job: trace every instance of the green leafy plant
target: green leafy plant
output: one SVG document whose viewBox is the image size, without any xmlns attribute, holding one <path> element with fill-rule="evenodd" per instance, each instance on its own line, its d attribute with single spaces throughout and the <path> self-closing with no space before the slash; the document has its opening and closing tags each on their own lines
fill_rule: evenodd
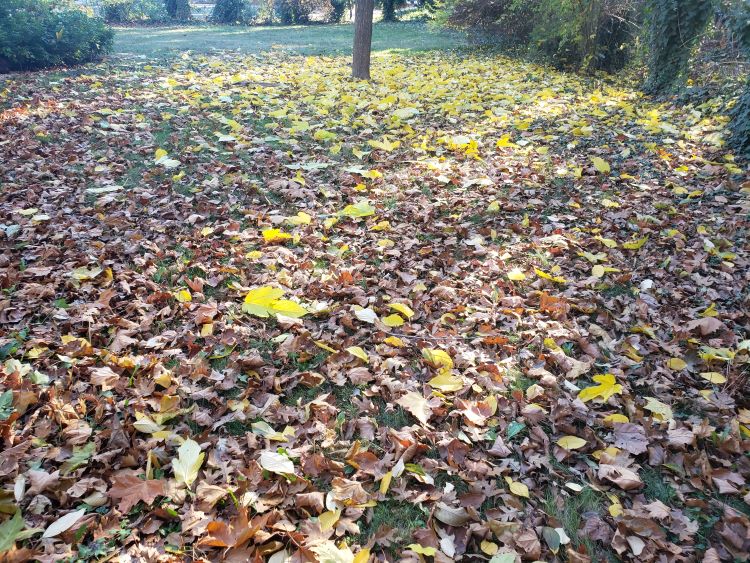
<svg viewBox="0 0 750 563">
<path fill-rule="evenodd" d="M 113 32 L 105 26 L 102 20 L 90 17 L 80 10 L 54 10 L 51 4 L 43 0 L 6 0 L 0 7 L 0 71 L 21 70 L 30 70 L 55 66 L 82 64 L 100 58 L 112 47 Z"/>
</svg>

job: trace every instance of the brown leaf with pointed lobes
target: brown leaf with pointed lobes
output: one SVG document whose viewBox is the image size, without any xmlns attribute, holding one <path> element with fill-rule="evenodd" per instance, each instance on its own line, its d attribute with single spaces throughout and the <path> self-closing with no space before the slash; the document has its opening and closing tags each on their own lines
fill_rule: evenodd
<svg viewBox="0 0 750 563">
<path fill-rule="evenodd" d="M 123 470 L 114 475 L 113 484 L 108 493 L 111 498 L 120 500 L 118 510 L 123 513 L 126 513 L 141 500 L 149 506 L 158 496 L 166 495 L 165 481 L 161 480 L 146 480 L 138 478 L 139 472 L 131 470 Z"/>
<path fill-rule="evenodd" d="M 618 423 L 614 425 L 614 445 L 625 450 L 634 455 L 638 455 L 647 451 L 649 443 L 649 441 L 642 426 L 632 423 Z"/>
<path fill-rule="evenodd" d="M 236 519 L 228 524 L 222 521 L 215 520 L 210 522 L 207 527 L 208 536 L 199 540 L 198 545 L 204 546 L 223 547 L 230 547 L 237 548 L 241 547 L 265 526 L 272 513 L 270 512 L 256 517 L 248 521 L 247 510 L 244 506 L 238 509 L 238 515 Z"/>
</svg>

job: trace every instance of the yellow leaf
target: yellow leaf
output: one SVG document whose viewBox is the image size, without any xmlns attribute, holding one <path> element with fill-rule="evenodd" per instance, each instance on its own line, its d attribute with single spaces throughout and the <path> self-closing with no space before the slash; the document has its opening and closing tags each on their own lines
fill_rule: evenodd
<svg viewBox="0 0 750 563">
<path fill-rule="evenodd" d="M 389 221 L 381 221 L 375 225 L 370 228 L 370 230 L 375 231 L 385 231 L 390 229 L 390 225 Z"/>
<path fill-rule="evenodd" d="M 600 242 L 605 246 L 608 248 L 615 248 L 617 247 L 617 243 L 616 241 L 612 239 L 606 238 L 599 236 L 593 237 Z"/>
<path fill-rule="evenodd" d="M 608 174 L 612 171 L 609 163 L 603 159 L 599 157 L 592 157 L 591 160 L 594 166 L 597 171 L 603 174 Z"/>
<path fill-rule="evenodd" d="M 354 557 L 352 563 L 368 563 L 370 556 L 370 548 L 364 548 L 358 552 Z"/>
<path fill-rule="evenodd" d="M 616 394 L 621 394 L 623 389 L 621 384 L 617 384 L 614 375 L 610 374 L 595 375 L 592 379 L 600 385 L 588 387 L 583 389 L 579 392 L 578 397 L 581 401 L 586 402 L 596 399 L 602 402 L 606 402 L 611 397 Z"/>
<path fill-rule="evenodd" d="M 386 326 L 391 327 L 398 327 L 402 326 L 405 322 L 402 317 L 394 313 L 383 318 L 382 321 Z"/>
<path fill-rule="evenodd" d="M 333 353 L 337 352 L 337 350 L 327 345 L 324 341 L 320 340 L 317 340 L 313 342 L 319 347 L 329 352 Z"/>
<path fill-rule="evenodd" d="M 336 523 L 339 519 L 341 514 L 341 509 L 337 509 L 332 511 L 330 510 L 323 513 L 318 517 L 320 525 L 321 531 L 326 531 L 332 529 Z"/>
<path fill-rule="evenodd" d="M 191 292 L 187 289 L 183 289 L 178 291 L 174 294 L 176 300 L 181 303 L 192 302 L 192 297 Z"/>
<path fill-rule="evenodd" d="M 380 494 L 386 494 L 389 488 L 393 475 L 393 471 L 388 471 L 383 477 L 380 484 L 379 489 Z"/>
<path fill-rule="evenodd" d="M 529 498 L 529 491 L 527 486 L 521 482 L 513 481 L 511 477 L 505 476 L 505 480 L 508 485 L 511 492 L 513 494 L 520 497 Z"/>
<path fill-rule="evenodd" d="M 615 495 L 609 494 L 607 495 L 612 503 L 609 507 L 608 510 L 611 516 L 615 518 L 619 516 L 623 513 L 623 509 L 622 505 L 619 500 Z"/>
<path fill-rule="evenodd" d="M 180 483 L 182 483 L 189 487 L 196 479 L 200 468 L 206 455 L 201 452 L 200 445 L 191 439 L 186 439 L 178 449 L 178 458 L 172 460 L 172 468 L 175 475 L 175 479 Z"/>
<path fill-rule="evenodd" d="M 154 154 L 154 158 L 155 162 L 157 162 L 164 157 L 169 153 L 165 150 L 161 148 L 157 148 Z"/>
<path fill-rule="evenodd" d="M 510 134 L 505 134 L 501 136 L 501 137 L 496 143 L 496 147 L 499 148 L 513 147 L 517 145 L 514 143 L 510 140 L 511 136 Z"/>
<path fill-rule="evenodd" d="M 383 141 L 371 140 L 368 141 L 368 144 L 374 148 L 386 151 L 387 152 L 391 152 L 400 146 L 400 141 L 391 142 L 384 135 Z"/>
<path fill-rule="evenodd" d="M 648 236 L 635 240 L 626 242 L 622 244 L 623 248 L 630 250 L 638 250 L 644 246 L 648 242 L 649 238 Z"/>
<path fill-rule="evenodd" d="M 673 413 L 670 406 L 652 397 L 644 397 L 647 401 L 646 405 L 643 407 L 653 413 L 655 419 L 662 422 L 668 421 L 673 419 Z"/>
<path fill-rule="evenodd" d="M 405 345 L 404 341 L 401 339 L 397 337 L 393 336 L 390 336 L 384 339 L 384 343 L 394 347 L 404 347 Z"/>
<path fill-rule="evenodd" d="M 268 317 L 273 314 L 281 314 L 288 317 L 297 318 L 304 316 L 308 313 L 303 307 L 292 301 L 279 299 L 284 295 L 284 290 L 268 286 L 265 286 L 251 290 L 246 296 L 242 307 L 242 311 L 263 318 Z"/>
<path fill-rule="evenodd" d="M 452 375 L 446 371 L 442 371 L 436 376 L 427 382 L 432 387 L 444 392 L 452 392 L 460 390 L 464 387 L 463 379 L 460 377 Z"/>
<path fill-rule="evenodd" d="M 499 548 L 497 544 L 491 541 L 483 540 L 480 544 L 481 550 L 486 554 L 491 556 L 496 554 L 498 552 Z"/>
<path fill-rule="evenodd" d="M 384 174 L 376 170 L 372 169 L 362 174 L 363 177 L 374 180 L 375 179 L 382 178 Z"/>
<path fill-rule="evenodd" d="M 518 268 L 514 268 L 506 274 L 508 278 L 513 281 L 522 281 L 526 279 L 526 275 L 522 270 Z"/>
<path fill-rule="evenodd" d="M 280 229 L 274 228 L 262 230 L 263 237 L 266 243 L 282 242 L 292 238 L 292 234 L 282 232 Z"/>
<path fill-rule="evenodd" d="M 537 276 L 557 283 L 564 284 L 568 282 L 564 277 L 560 276 L 554 276 L 545 272 L 542 270 L 535 267 L 534 270 Z"/>
<path fill-rule="evenodd" d="M 493 201 L 488 205 L 487 210 L 488 212 L 495 213 L 499 211 L 500 209 L 499 203 L 497 201 Z"/>
<path fill-rule="evenodd" d="M 362 360 L 367 363 L 369 363 L 369 358 L 367 354 L 361 347 L 357 346 L 346 347 L 346 351 L 347 351 L 354 356 Z"/>
<path fill-rule="evenodd" d="M 604 198 L 601 202 L 604 207 L 611 208 L 619 208 L 620 204 L 609 199 Z"/>
<path fill-rule="evenodd" d="M 308 214 L 300 210 L 296 216 L 286 218 L 287 223 L 297 226 L 298 225 L 308 225 L 312 222 L 312 217 Z"/>
<path fill-rule="evenodd" d="M 592 276 L 599 278 L 601 278 L 605 275 L 606 271 L 604 267 L 598 264 L 593 266 L 591 272 Z"/>
<path fill-rule="evenodd" d="M 710 306 L 705 310 L 703 312 L 699 313 L 699 316 L 704 317 L 714 317 L 718 316 L 718 312 L 716 308 L 716 305 L 713 301 Z"/>
<path fill-rule="evenodd" d="M 604 423 L 625 423 L 629 422 L 629 418 L 627 416 L 617 413 L 615 414 L 611 414 L 603 418 Z"/>
<path fill-rule="evenodd" d="M 338 216 L 344 216 L 354 218 L 360 218 L 374 215 L 375 209 L 367 200 L 363 200 L 353 204 L 347 205 L 344 209 L 338 212 Z"/>
<path fill-rule="evenodd" d="M 561 438 L 556 443 L 561 447 L 567 450 L 573 450 L 578 449 L 586 445 L 587 441 L 581 438 L 576 436 L 569 435 Z"/>
<path fill-rule="evenodd" d="M 437 550 L 433 547 L 425 547 L 419 544 L 412 543 L 406 546 L 409 550 L 413 551 L 418 554 L 422 555 L 431 556 L 436 556 Z"/>
<path fill-rule="evenodd" d="M 450 373 L 453 367 L 453 360 L 447 352 L 439 349 L 430 349 L 424 348 L 422 351 L 422 356 L 429 362 L 437 366 L 441 373 Z"/>
<path fill-rule="evenodd" d="M 207 323 L 202 325 L 200 332 L 201 337 L 205 337 L 210 335 L 213 334 L 213 323 Z"/>
<path fill-rule="evenodd" d="M 687 367 L 687 363 L 683 360 L 675 357 L 676 358 L 670 358 L 667 362 L 667 366 L 671 369 L 677 371 L 683 370 Z"/>
<path fill-rule="evenodd" d="M 398 303 L 390 303 L 389 306 L 392 309 L 400 313 L 408 319 L 410 319 L 414 315 L 414 311 L 411 308 L 404 304 Z"/>
<path fill-rule="evenodd" d="M 713 384 L 722 384 L 726 383 L 727 379 L 724 375 L 718 372 L 704 372 L 699 375 L 709 382 Z"/>
</svg>

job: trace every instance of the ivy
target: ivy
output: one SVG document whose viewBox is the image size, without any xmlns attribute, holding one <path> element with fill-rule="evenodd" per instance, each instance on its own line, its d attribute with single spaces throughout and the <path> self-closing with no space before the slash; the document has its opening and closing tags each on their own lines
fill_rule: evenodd
<svg viewBox="0 0 750 563">
<path fill-rule="evenodd" d="M 713 4 L 712 0 L 647 0 L 647 6 L 649 17 L 649 75 L 645 90 L 651 93 L 661 93 L 669 91 L 684 81 L 687 74 L 691 55 L 708 23 Z"/>
</svg>

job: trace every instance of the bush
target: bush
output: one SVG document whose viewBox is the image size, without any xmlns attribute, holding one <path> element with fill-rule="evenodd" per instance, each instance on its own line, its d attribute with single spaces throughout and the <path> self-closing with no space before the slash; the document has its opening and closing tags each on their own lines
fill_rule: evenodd
<svg viewBox="0 0 750 563">
<path fill-rule="evenodd" d="M 241 22 L 245 16 L 247 2 L 244 0 L 217 0 L 211 15 L 211 19 L 215 22 L 229 24 Z"/>
<path fill-rule="evenodd" d="M 165 4 L 163 0 L 100 0 L 98 4 L 100 13 L 105 20 L 110 23 L 128 23 L 142 21 L 158 22 L 166 20 L 168 16 L 165 8 Z"/>
<path fill-rule="evenodd" d="M 592 70 L 602 69 L 612 71 L 622 68 L 627 60 L 627 46 L 636 28 L 633 22 L 640 6 L 641 0 L 592 0 L 585 2 L 574 0 L 449 0 L 437 19 L 450 26 L 476 29 L 483 32 L 493 41 L 503 46 L 523 49 L 544 54 L 558 66 Z"/>
<path fill-rule="evenodd" d="M 76 9 L 58 11 L 54 10 L 51 4 L 44 0 L 4 0 L 0 6 L 0 71 L 19 70 L 29 70 L 55 66 L 80 64 L 98 59 L 112 47 L 113 32 L 100 20 L 90 17 Z"/>
<path fill-rule="evenodd" d="M 191 10 L 189 0 L 165 0 L 165 8 L 169 17 L 175 20 L 182 21 L 186 21 L 190 19 L 191 15 Z"/>
<path fill-rule="evenodd" d="M 335 10 L 329 0 L 274 0 L 274 10 L 278 21 L 284 25 L 303 25 L 311 23 L 311 18 L 314 12 L 322 15 L 322 21 L 330 21 L 331 13 Z"/>
</svg>

